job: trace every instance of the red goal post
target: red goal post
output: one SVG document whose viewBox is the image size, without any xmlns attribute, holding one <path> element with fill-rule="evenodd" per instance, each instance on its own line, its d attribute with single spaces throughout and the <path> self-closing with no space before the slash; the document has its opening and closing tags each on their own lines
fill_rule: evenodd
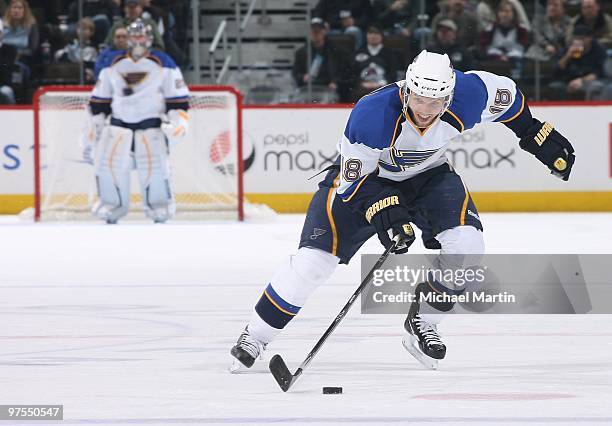
<svg viewBox="0 0 612 426">
<path fill-rule="evenodd" d="M 190 86 L 190 127 L 186 140 L 171 148 L 170 157 L 173 189 L 177 203 L 177 219 L 220 219 L 233 218 L 244 220 L 243 162 L 242 143 L 242 95 L 232 86 Z M 43 86 L 36 91 L 33 101 L 34 113 L 34 173 L 35 199 L 34 220 L 60 220 L 93 219 L 90 210 L 95 198 L 95 179 L 93 166 L 84 162 L 81 158 L 82 149 L 79 142 L 85 124 L 86 110 L 92 86 Z M 138 181 L 132 176 L 130 203 L 130 217 L 142 217 Z"/>
</svg>

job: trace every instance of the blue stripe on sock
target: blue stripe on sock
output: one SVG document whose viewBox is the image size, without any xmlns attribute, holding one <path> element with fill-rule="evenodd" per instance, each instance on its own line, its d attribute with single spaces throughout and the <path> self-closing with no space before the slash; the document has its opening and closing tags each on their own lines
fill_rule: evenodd
<svg viewBox="0 0 612 426">
<path fill-rule="evenodd" d="M 294 315 L 298 313 L 301 307 L 296 306 L 291 304 L 287 302 L 278 295 L 270 284 L 266 287 L 265 291 L 276 304 L 286 311 Z"/>
</svg>

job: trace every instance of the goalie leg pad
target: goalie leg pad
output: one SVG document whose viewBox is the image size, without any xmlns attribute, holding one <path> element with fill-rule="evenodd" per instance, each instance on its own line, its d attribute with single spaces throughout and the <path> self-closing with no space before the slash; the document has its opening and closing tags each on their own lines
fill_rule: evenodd
<svg viewBox="0 0 612 426">
<path fill-rule="evenodd" d="M 134 149 L 135 161 L 138 174 L 143 205 L 146 216 L 157 222 L 164 222 L 174 217 L 176 206 L 170 183 L 170 166 L 168 148 L 163 132 L 157 128 L 142 130 L 137 130 L 135 136 L 135 145 Z"/>
<path fill-rule="evenodd" d="M 308 298 L 317 287 L 325 282 L 331 275 L 339 262 L 339 258 L 319 249 L 303 247 L 286 263 L 275 274 L 256 305 L 249 324 L 249 332 L 257 339 L 266 343 L 272 341 L 280 332 L 297 314 Z"/>
<path fill-rule="evenodd" d="M 94 214 L 101 219 L 111 222 L 115 222 L 122 217 L 126 215 L 129 209 L 130 178 L 131 162 L 131 147 L 133 134 L 131 130 L 115 126 L 111 126 L 108 132 L 104 132 L 104 137 L 100 141 L 96 151 L 95 170 L 98 198 L 92 210 Z"/>
</svg>

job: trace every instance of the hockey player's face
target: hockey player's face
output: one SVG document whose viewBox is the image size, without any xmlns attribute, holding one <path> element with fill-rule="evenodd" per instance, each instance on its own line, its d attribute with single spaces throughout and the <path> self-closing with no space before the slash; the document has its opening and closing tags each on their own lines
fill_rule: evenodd
<svg viewBox="0 0 612 426">
<path fill-rule="evenodd" d="M 129 39 L 128 46 L 130 55 L 134 60 L 138 60 L 142 57 L 145 56 L 148 50 L 147 43 L 147 36 L 143 34 L 128 34 L 128 41 Z"/>
<path fill-rule="evenodd" d="M 130 37 L 131 41 L 135 44 L 142 45 L 144 46 L 146 44 L 147 38 L 145 35 L 138 34 L 136 35 L 131 35 Z"/>
<path fill-rule="evenodd" d="M 410 94 L 408 104 L 410 110 L 412 111 L 416 125 L 420 127 L 424 127 L 428 126 L 442 113 L 446 100 L 445 98 L 432 98 L 421 96 L 414 94 Z"/>
</svg>

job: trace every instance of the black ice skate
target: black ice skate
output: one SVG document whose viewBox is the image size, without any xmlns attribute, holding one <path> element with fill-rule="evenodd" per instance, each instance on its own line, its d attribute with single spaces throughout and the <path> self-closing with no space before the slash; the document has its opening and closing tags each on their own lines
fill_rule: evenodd
<svg viewBox="0 0 612 426">
<path fill-rule="evenodd" d="M 247 327 L 239 337 L 237 343 L 232 348 L 230 352 L 234 358 L 230 367 L 230 372 L 235 373 L 246 368 L 252 367 L 257 358 L 263 359 L 263 354 L 266 348 L 266 344 L 254 338 L 250 335 Z"/>
<path fill-rule="evenodd" d="M 404 347 L 425 367 L 436 370 L 438 365 L 438 360 L 443 359 L 446 353 L 446 347 L 440 338 L 435 324 L 428 323 L 421 318 L 419 312 L 420 305 L 418 300 L 420 293 L 419 288 L 424 284 L 420 284 L 417 288 L 415 293 L 417 298 L 412 304 L 405 322 L 404 327 L 409 334 L 405 336 L 402 341 Z"/>
</svg>

